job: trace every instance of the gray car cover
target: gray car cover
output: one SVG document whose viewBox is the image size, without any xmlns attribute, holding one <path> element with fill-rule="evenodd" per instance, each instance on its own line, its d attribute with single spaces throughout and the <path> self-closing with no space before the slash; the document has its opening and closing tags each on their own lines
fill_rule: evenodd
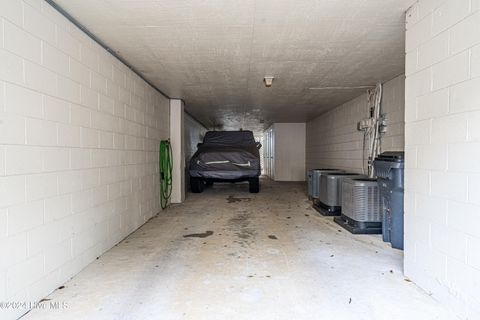
<svg viewBox="0 0 480 320">
<path fill-rule="evenodd" d="M 197 152 L 192 157 L 190 161 L 189 173 L 191 177 L 196 177 L 210 179 L 232 180 L 252 177 L 256 177 L 260 175 L 260 160 L 259 151 L 252 132 L 250 131 L 208 131 L 205 136 L 202 144 L 199 144 Z"/>
</svg>

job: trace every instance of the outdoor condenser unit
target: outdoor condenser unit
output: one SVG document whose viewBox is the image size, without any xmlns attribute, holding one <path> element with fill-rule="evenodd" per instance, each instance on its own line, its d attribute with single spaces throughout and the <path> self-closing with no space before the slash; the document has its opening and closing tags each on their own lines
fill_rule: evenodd
<svg viewBox="0 0 480 320">
<path fill-rule="evenodd" d="M 314 201 L 319 198 L 320 194 L 320 181 L 322 174 L 332 173 L 336 173 L 336 172 L 340 173 L 345 172 L 344 170 L 334 169 L 327 169 L 324 168 L 320 169 L 314 169 L 310 170 L 308 175 L 309 181 L 308 180 L 309 185 L 308 187 L 309 193 L 309 197 L 314 199 Z"/>
<path fill-rule="evenodd" d="M 342 181 L 346 178 L 365 178 L 366 176 L 361 174 L 355 173 L 348 173 L 333 173 L 323 174 L 320 179 L 320 191 L 319 202 L 316 209 L 323 215 L 328 216 L 336 216 L 340 215 L 341 211 L 342 187 Z"/>
<path fill-rule="evenodd" d="M 342 197 L 341 201 L 342 207 L 342 211 L 341 216 L 334 218 L 334 221 L 349 231 L 354 234 L 382 234 L 382 217 L 379 190 L 378 188 L 377 179 L 367 178 L 344 178 L 342 185 Z"/>
<path fill-rule="evenodd" d="M 313 192 L 313 170 L 308 170 L 307 174 L 308 188 L 308 197 L 311 201 L 312 198 Z"/>
</svg>

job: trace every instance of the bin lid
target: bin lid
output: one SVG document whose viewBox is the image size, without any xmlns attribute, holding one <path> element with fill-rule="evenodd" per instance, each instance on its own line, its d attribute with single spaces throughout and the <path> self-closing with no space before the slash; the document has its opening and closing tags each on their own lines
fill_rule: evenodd
<svg viewBox="0 0 480 320">
<path fill-rule="evenodd" d="M 389 151 L 381 154 L 374 160 L 379 161 L 398 162 L 404 162 L 404 152 L 402 151 Z"/>
<path fill-rule="evenodd" d="M 335 172 L 331 173 L 328 173 L 325 175 L 330 176 L 366 176 L 363 174 L 358 173 L 342 172 Z"/>
<path fill-rule="evenodd" d="M 342 173 L 346 171 L 340 169 L 322 168 L 315 168 L 317 169 L 312 169 L 312 171 L 318 173 L 316 174 L 329 173 Z"/>
</svg>

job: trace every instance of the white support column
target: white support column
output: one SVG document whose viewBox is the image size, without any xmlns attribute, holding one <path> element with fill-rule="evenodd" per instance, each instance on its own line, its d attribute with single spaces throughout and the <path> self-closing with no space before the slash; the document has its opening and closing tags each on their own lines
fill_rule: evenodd
<svg viewBox="0 0 480 320">
<path fill-rule="evenodd" d="M 172 183 L 172 188 L 171 203 L 182 203 L 185 199 L 185 163 L 184 140 L 184 104 L 182 100 L 176 99 L 170 99 L 170 137 L 173 156 L 173 169 L 172 174 L 173 178 Z"/>
</svg>

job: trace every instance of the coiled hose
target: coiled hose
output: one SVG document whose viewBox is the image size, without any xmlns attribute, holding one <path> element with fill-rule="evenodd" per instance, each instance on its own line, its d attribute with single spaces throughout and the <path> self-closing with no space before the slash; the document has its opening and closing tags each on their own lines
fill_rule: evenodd
<svg viewBox="0 0 480 320">
<path fill-rule="evenodd" d="M 169 202 L 171 196 L 172 190 L 172 163 L 173 157 L 172 152 L 171 145 L 169 140 L 162 140 L 160 143 L 159 159 L 160 177 L 160 201 L 162 209 L 166 208 Z"/>
</svg>

